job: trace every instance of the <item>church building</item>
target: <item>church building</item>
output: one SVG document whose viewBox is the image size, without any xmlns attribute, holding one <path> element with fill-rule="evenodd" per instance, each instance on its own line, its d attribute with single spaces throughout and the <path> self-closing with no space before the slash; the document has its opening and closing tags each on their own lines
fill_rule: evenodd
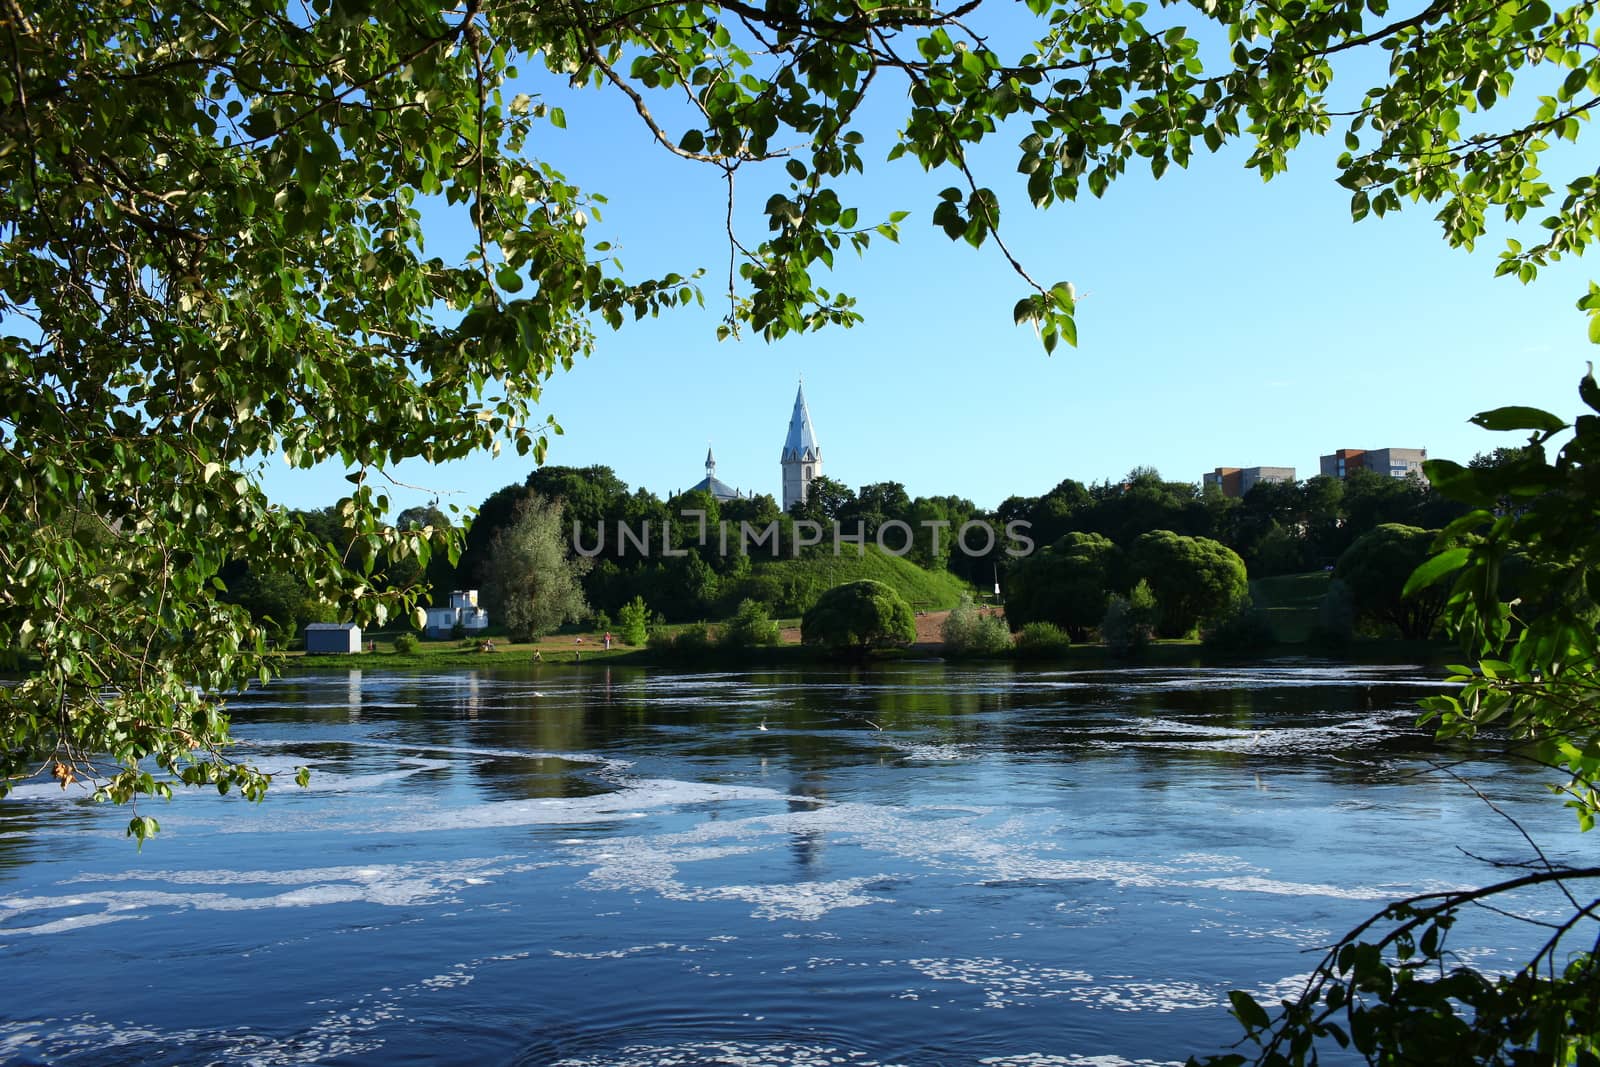
<svg viewBox="0 0 1600 1067">
<path fill-rule="evenodd" d="M 780 462 L 782 474 L 782 509 L 789 512 L 794 506 L 805 502 L 811 482 L 822 473 L 822 457 L 806 404 L 802 383 L 797 393 Z M 705 492 L 718 502 L 751 498 L 755 492 L 745 493 L 716 478 L 716 460 L 709 446 L 705 461 L 705 477 L 690 488 L 689 492 Z"/>
<path fill-rule="evenodd" d="M 708 493 L 713 499 L 719 502 L 743 498 L 743 494 L 738 489 L 731 487 L 715 477 L 716 462 L 709 446 L 705 463 L 706 477 L 701 481 L 690 488 L 691 492 L 699 491 Z"/>
<path fill-rule="evenodd" d="M 802 382 L 798 389 L 781 460 L 783 476 L 783 490 L 782 507 L 786 512 L 806 500 L 809 487 L 813 479 L 822 473 L 822 458 L 805 400 Z"/>
</svg>

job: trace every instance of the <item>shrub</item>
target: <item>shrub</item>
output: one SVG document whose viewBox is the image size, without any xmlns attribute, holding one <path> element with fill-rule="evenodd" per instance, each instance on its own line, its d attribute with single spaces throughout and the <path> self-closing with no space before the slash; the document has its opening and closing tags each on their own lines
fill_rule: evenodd
<svg viewBox="0 0 1600 1067">
<path fill-rule="evenodd" d="M 1133 655 L 1143 650 L 1149 643 L 1159 616 L 1159 608 L 1147 583 L 1141 579 L 1127 597 L 1113 595 L 1100 628 L 1102 639 L 1109 651 L 1118 656 Z"/>
<path fill-rule="evenodd" d="M 682 628 L 675 633 L 663 628 L 651 629 L 646 642 L 647 648 L 661 653 L 665 658 L 691 660 L 705 657 L 713 647 L 707 627 L 703 625 L 695 625 Z"/>
<path fill-rule="evenodd" d="M 824 593 L 802 619 L 802 641 L 807 644 L 820 644 L 836 651 L 851 650 L 862 654 L 874 648 L 910 644 L 916 637 L 915 619 L 911 609 L 890 586 L 872 580 L 861 580 L 837 586 Z"/>
<path fill-rule="evenodd" d="M 622 643 L 635 647 L 644 644 L 646 640 L 650 614 L 647 606 L 641 596 L 635 596 L 633 600 L 621 607 L 618 612 L 617 623 L 617 636 Z"/>
<path fill-rule="evenodd" d="M 1057 659 L 1066 657 L 1071 645 L 1069 635 L 1062 629 L 1053 624 L 1044 622 L 1033 622 L 1025 625 L 1016 640 L 1015 653 L 1018 658 L 1036 660 Z"/>
<path fill-rule="evenodd" d="M 963 597 L 961 602 L 945 619 L 941 633 L 946 654 L 954 657 L 995 655 L 1010 650 L 1011 636 L 1005 621 L 995 615 L 986 613 L 974 605 L 970 597 Z"/>
<path fill-rule="evenodd" d="M 672 640 L 671 650 L 674 655 L 684 658 L 695 658 L 707 654 L 712 645 L 706 625 L 692 625 L 679 630 Z"/>
<path fill-rule="evenodd" d="M 396 653 L 407 655 L 412 655 L 417 653 L 419 645 L 419 639 L 412 633 L 401 633 L 393 639 L 393 648 Z"/>
<path fill-rule="evenodd" d="M 720 645 L 730 648 L 743 648 L 777 644 L 779 640 L 779 627 L 770 617 L 765 606 L 758 601 L 747 599 L 740 603 L 736 612 L 722 628 L 719 639 Z"/>
</svg>

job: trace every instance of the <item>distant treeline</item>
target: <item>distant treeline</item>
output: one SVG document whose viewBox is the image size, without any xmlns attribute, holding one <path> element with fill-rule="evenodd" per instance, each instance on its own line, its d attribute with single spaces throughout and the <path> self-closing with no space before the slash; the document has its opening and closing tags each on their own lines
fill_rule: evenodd
<svg viewBox="0 0 1600 1067">
<path fill-rule="evenodd" d="M 1358 537 L 1386 523 L 1437 530 L 1461 511 L 1433 492 L 1423 479 L 1396 479 L 1358 470 L 1342 480 L 1321 476 L 1290 483 L 1260 482 L 1239 500 L 1189 482 L 1164 480 L 1153 468 L 1136 468 L 1121 480 L 1090 485 L 1068 478 L 1040 497 L 1012 496 L 989 512 L 958 496 L 910 496 L 901 482 L 876 482 L 853 490 L 826 476 L 813 481 L 807 502 L 785 515 L 770 494 L 719 502 L 702 491 L 662 498 L 644 489 L 632 489 L 607 466 L 546 466 L 490 495 L 476 510 L 455 563 L 442 557 L 375 575 L 375 583 L 423 587 L 425 603 L 440 603 L 452 588 L 483 588 L 491 546 L 525 502 L 536 496 L 559 501 L 568 538 L 575 527 L 587 553 L 599 548 L 581 582 L 593 612 L 612 614 L 635 597 L 643 597 L 653 611 L 671 622 L 726 617 L 745 599 L 757 600 L 779 616 L 796 616 L 811 606 L 830 581 L 866 576 L 917 581 L 904 563 L 957 580 L 908 594 L 933 606 L 946 606 L 961 582 L 986 591 L 998 580 L 1006 590 L 1027 571 L 1002 535 L 987 552 L 953 551 L 955 531 L 976 519 L 999 531 L 1018 521 L 1026 523 L 1037 553 L 1071 534 L 1097 534 L 1124 551 L 1153 530 L 1214 540 L 1238 553 L 1252 579 L 1331 567 Z M 328 609 L 299 587 L 292 573 L 255 574 L 235 565 L 222 573 L 231 597 L 288 635 L 309 621 L 328 618 Z M 819 563 L 835 558 L 834 523 L 851 536 L 859 529 L 870 547 L 888 522 L 907 526 L 884 532 L 884 540 L 903 561 L 869 549 L 871 575 Z M 338 552 L 348 547 L 339 507 L 302 512 L 307 529 Z M 741 523 L 760 531 L 776 523 L 777 541 L 766 540 L 748 556 L 737 550 Z M 435 507 L 403 511 L 396 525 L 450 525 L 450 518 Z M 821 544 L 795 550 L 798 519 L 822 524 L 827 531 Z M 639 536 L 649 529 L 649 551 L 616 536 L 619 522 Z M 704 512 L 706 527 L 682 517 L 684 511 Z M 839 547 L 847 559 L 858 558 L 853 542 Z M 774 562 L 778 560 L 816 560 L 812 567 Z M 719 532 L 724 522 L 730 532 L 725 546 Z"/>
</svg>

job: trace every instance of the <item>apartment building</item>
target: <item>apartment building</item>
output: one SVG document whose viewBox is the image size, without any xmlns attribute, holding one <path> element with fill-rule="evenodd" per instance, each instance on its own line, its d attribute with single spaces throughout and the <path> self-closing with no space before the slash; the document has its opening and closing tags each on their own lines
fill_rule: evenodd
<svg viewBox="0 0 1600 1067">
<path fill-rule="evenodd" d="M 1322 475 L 1343 479 L 1351 471 L 1364 469 L 1388 477 L 1403 478 L 1411 474 L 1422 477 L 1422 464 L 1427 458 L 1427 449 L 1400 448 L 1367 449 L 1340 449 L 1331 454 L 1320 457 L 1320 471 Z"/>
<path fill-rule="evenodd" d="M 1258 482 L 1293 482 L 1296 478 L 1295 467 L 1258 466 L 1249 468 L 1220 467 L 1202 475 L 1203 486 L 1217 486 L 1225 496 L 1236 498 L 1244 497 Z"/>
</svg>

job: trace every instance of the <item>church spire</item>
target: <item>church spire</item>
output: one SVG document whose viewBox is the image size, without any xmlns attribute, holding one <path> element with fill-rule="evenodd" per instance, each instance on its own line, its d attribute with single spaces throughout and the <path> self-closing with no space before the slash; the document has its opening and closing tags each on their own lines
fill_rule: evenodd
<svg viewBox="0 0 1600 1067">
<path fill-rule="evenodd" d="M 714 477 L 716 464 L 711 446 L 708 443 L 708 450 L 705 465 L 708 478 Z"/>
<path fill-rule="evenodd" d="M 783 506 L 786 511 L 805 501 L 810 483 L 822 473 L 822 457 L 805 399 L 802 380 L 798 388 L 781 459 L 783 478 Z"/>
<path fill-rule="evenodd" d="M 798 388 L 782 457 L 783 462 L 814 462 L 820 458 L 820 451 L 807 407 L 802 382 Z"/>
</svg>

